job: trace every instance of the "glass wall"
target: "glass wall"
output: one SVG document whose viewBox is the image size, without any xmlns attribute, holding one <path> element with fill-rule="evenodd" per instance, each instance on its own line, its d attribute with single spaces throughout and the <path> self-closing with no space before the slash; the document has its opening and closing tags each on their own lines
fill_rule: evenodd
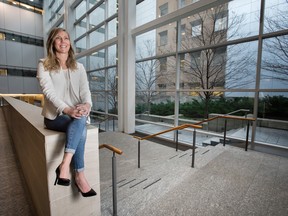
<svg viewBox="0 0 288 216">
<path fill-rule="evenodd" d="M 254 139 L 256 143 L 274 144 L 283 146 L 288 137 L 288 114 L 284 108 L 288 97 L 287 69 L 288 57 L 287 52 L 288 26 L 286 20 L 288 12 L 288 2 L 284 0 L 265 1 L 264 18 L 260 17 L 261 0 L 234 0 L 217 6 L 207 7 L 195 13 L 191 7 L 191 13 L 184 17 L 175 18 L 170 20 L 169 24 L 157 25 L 152 31 L 149 25 L 153 26 L 153 20 L 146 18 L 149 31 L 136 35 L 136 130 L 144 132 L 145 125 L 143 120 L 149 121 L 154 125 L 165 127 L 169 125 L 173 127 L 185 123 L 194 123 L 220 115 L 227 114 L 243 117 L 254 117 L 258 119 L 253 125 L 253 130 L 250 134 L 249 140 L 255 135 Z M 156 19 L 197 2 L 160 0 L 151 2 L 151 5 L 155 6 Z M 227 135 L 232 139 L 245 140 L 247 127 L 247 122 L 243 121 L 229 120 L 227 124 Z M 215 133 L 223 137 L 224 127 L 224 120 L 219 119 L 204 124 L 202 133 L 206 135 L 202 139 L 200 135 L 197 144 L 202 145 L 207 144 L 205 137 Z M 145 15 L 142 11 L 141 4 L 146 7 L 149 1 L 145 1 L 138 5 L 137 9 L 144 19 Z M 151 133 L 148 126 L 145 133 Z M 264 19 L 263 26 L 261 25 L 260 19 Z M 269 136 L 273 132 L 278 135 Z M 140 24 L 146 24 L 142 19 Z M 272 131 L 266 133 L 267 129 Z"/>
<path fill-rule="evenodd" d="M 84 51 L 88 53 L 85 59 L 85 63 L 91 92 L 92 92 L 93 105 L 91 115 L 92 124 L 100 125 L 107 130 L 112 127 L 110 117 L 117 117 L 118 110 L 117 105 L 117 93 L 118 95 L 117 84 L 118 73 L 117 64 L 117 45 L 113 43 L 98 49 L 96 47 L 109 40 L 117 37 L 118 31 L 118 2 L 115 0 L 90 0 L 88 1 L 80 1 L 77 5 L 73 5 L 73 9 L 76 19 L 74 23 L 76 52 L 80 54 Z"/>
</svg>

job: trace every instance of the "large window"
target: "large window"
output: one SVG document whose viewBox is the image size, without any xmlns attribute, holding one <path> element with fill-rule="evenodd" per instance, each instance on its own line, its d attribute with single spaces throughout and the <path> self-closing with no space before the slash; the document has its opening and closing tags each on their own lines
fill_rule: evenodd
<svg viewBox="0 0 288 216">
<path fill-rule="evenodd" d="M 287 136 L 288 114 L 284 109 L 275 110 L 277 106 L 285 107 L 288 94 L 287 81 L 287 43 L 288 27 L 286 23 L 288 11 L 288 2 L 284 0 L 265 1 L 264 33 L 259 32 L 261 0 L 234 0 L 224 4 L 193 11 L 186 17 L 176 18 L 168 24 L 161 26 L 157 25 L 156 33 L 152 31 L 148 31 L 136 37 L 136 47 L 142 45 L 145 38 L 155 35 L 156 39 L 149 45 L 151 52 L 145 56 L 137 55 L 136 65 L 142 70 L 137 70 L 136 81 L 143 88 L 136 88 L 136 121 L 139 125 L 139 130 L 143 132 L 142 119 L 148 120 L 159 128 L 164 123 L 172 127 L 179 124 L 195 122 L 218 115 L 233 113 L 239 116 L 253 116 L 258 118 L 250 135 L 249 140 L 254 136 L 256 143 L 269 143 L 282 146 L 284 142 L 276 142 L 276 137 L 282 136 L 285 141 Z M 236 139 L 245 140 L 247 126 L 247 122 L 229 121 L 227 134 Z M 224 122 L 219 120 L 208 124 L 202 140 L 199 134 L 199 146 L 209 132 L 223 133 Z M 165 14 L 165 8 L 169 8 L 169 14 L 177 8 L 174 1 L 156 1 L 155 8 L 159 8 L 159 18 Z M 177 1 L 179 7 L 185 7 L 198 1 Z M 153 80 L 153 84 L 144 88 L 142 80 Z M 264 38 L 261 48 L 259 47 L 258 34 Z M 270 130 L 278 135 L 273 136 L 266 132 Z M 255 100 L 259 102 L 255 107 Z M 262 55 L 261 61 L 257 58 Z M 149 70 L 151 76 L 147 76 Z"/>
<path fill-rule="evenodd" d="M 100 0 L 88 1 L 84 1 L 79 1 L 78 5 L 73 5 L 76 21 L 75 19 L 74 26 L 75 36 L 74 40 L 76 48 L 76 53 L 81 55 L 85 50 L 85 58 L 78 59 L 84 64 L 88 74 L 90 88 L 92 93 L 93 108 L 92 109 L 92 123 L 99 121 L 99 118 L 108 117 L 110 114 L 117 115 L 118 111 L 118 74 L 117 61 L 118 57 L 117 50 L 117 46 L 115 43 L 107 44 L 104 48 L 94 49 L 109 40 L 116 38 L 118 33 L 118 0 Z M 108 129 L 109 124 L 109 120 L 103 124 L 108 124 L 104 127 Z"/>
</svg>

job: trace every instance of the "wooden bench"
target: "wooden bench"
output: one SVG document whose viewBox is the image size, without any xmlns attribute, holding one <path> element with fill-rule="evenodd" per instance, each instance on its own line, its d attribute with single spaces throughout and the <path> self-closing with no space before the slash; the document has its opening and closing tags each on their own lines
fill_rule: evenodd
<svg viewBox="0 0 288 216">
<path fill-rule="evenodd" d="M 40 216 L 54 216 L 58 215 L 61 216 L 65 215 L 69 216 L 90 215 L 101 215 L 100 198 L 99 155 L 98 128 L 92 127 L 88 129 L 85 153 L 85 174 L 91 186 L 97 192 L 97 196 L 85 198 L 79 193 L 74 183 L 73 176 L 71 186 L 66 187 L 58 185 L 54 186 L 55 176 L 55 170 L 61 161 L 63 156 L 65 139 L 65 134 L 63 133 L 50 130 L 44 128 L 43 119 L 41 115 L 41 108 L 10 97 L 4 97 L 5 102 L 4 111 L 5 118 L 7 122 L 8 127 L 25 180 L 33 202 L 36 214 Z"/>
</svg>

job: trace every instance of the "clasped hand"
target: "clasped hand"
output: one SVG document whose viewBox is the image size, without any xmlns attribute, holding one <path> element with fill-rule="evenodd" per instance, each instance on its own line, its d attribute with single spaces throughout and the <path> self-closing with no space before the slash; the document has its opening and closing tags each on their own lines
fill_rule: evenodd
<svg viewBox="0 0 288 216">
<path fill-rule="evenodd" d="M 86 103 L 84 104 L 79 104 L 72 108 L 70 107 L 65 109 L 66 111 L 65 113 L 69 115 L 74 118 L 81 118 L 83 116 L 88 116 L 90 112 L 90 104 Z"/>
</svg>

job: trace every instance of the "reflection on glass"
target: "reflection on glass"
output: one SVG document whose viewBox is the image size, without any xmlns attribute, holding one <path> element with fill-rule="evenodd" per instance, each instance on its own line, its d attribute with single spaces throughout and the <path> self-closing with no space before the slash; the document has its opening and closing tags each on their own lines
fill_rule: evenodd
<svg viewBox="0 0 288 216">
<path fill-rule="evenodd" d="M 109 68 L 107 74 L 107 90 L 110 90 L 114 92 L 117 92 L 117 88 L 118 80 L 117 74 L 116 67 L 114 68 Z"/>
<path fill-rule="evenodd" d="M 96 4 L 102 0 L 89 0 L 89 10 L 91 8 Z"/>
<path fill-rule="evenodd" d="M 217 92 L 222 89 L 238 89 L 243 88 L 250 89 L 255 88 L 257 42 L 250 42 L 241 44 L 231 45 L 227 47 L 222 47 L 193 52 L 190 52 L 180 56 L 180 68 L 181 72 L 180 81 L 180 89 L 205 89 L 209 90 L 213 89 Z M 203 97 L 213 97 L 214 92 L 205 92 Z M 171 62 L 169 65 L 176 65 L 176 62 Z M 174 71 L 176 71 L 176 67 L 174 66 Z"/>
<path fill-rule="evenodd" d="M 89 29 L 93 29 L 94 28 L 100 23 L 104 21 L 105 17 L 105 4 L 102 4 L 89 14 Z"/>
<path fill-rule="evenodd" d="M 155 36 L 156 34 L 155 30 L 153 30 L 137 36 L 136 39 L 136 59 L 142 59 L 150 57 L 155 56 L 156 52 L 156 40 Z"/>
<path fill-rule="evenodd" d="M 87 60 L 86 56 L 78 59 L 77 60 L 78 62 L 83 64 L 84 67 L 87 71 L 88 67 L 87 69 L 87 63 L 86 58 Z"/>
<path fill-rule="evenodd" d="M 174 96 L 166 97 L 168 98 L 163 99 L 161 93 L 159 92 L 149 96 L 150 93 L 147 91 L 138 91 L 140 92 L 136 92 L 136 114 L 137 114 L 136 118 L 139 119 L 145 119 L 154 122 L 163 122 L 164 118 L 166 117 L 174 114 L 174 103 L 175 99 Z M 169 123 L 173 125 L 174 121 L 172 116 Z M 156 116 L 152 117 L 154 116 L 149 117 L 150 114 Z M 163 118 L 160 117 L 162 116 Z"/>
<path fill-rule="evenodd" d="M 156 17 L 156 5 L 157 1 L 153 0 L 144 0 L 146 1 L 141 1 L 141 3 L 136 5 L 136 26 L 139 26 L 155 19 Z"/>
<path fill-rule="evenodd" d="M 88 73 L 89 84 L 91 92 L 101 91 L 105 90 L 105 72 L 104 70 L 100 70 L 102 71 L 92 72 Z"/>
<path fill-rule="evenodd" d="M 150 91 L 152 95 L 154 91 L 170 89 L 174 89 L 175 87 L 175 83 L 176 75 L 174 69 L 173 71 L 174 66 L 169 65 L 168 62 L 175 62 L 175 58 L 173 57 L 169 57 L 167 58 L 153 59 L 146 61 L 140 62 L 136 64 L 136 90 L 141 90 Z M 167 93 L 167 97 L 171 97 L 169 93 Z M 166 97 L 164 93 L 162 94 L 163 98 Z"/>
<path fill-rule="evenodd" d="M 156 55 L 166 54 L 168 53 L 175 52 L 176 50 L 176 42 L 175 44 L 176 38 L 176 23 L 174 22 L 167 25 L 163 26 L 162 26 L 156 29 Z"/>
<path fill-rule="evenodd" d="M 258 117 L 257 120 L 256 133 L 255 142 L 266 143 L 282 146 L 288 147 L 287 141 L 288 139 L 288 132 L 287 128 L 288 124 L 288 108 L 287 110 L 288 102 L 288 96 L 287 92 L 260 92 L 259 97 Z"/>
<path fill-rule="evenodd" d="M 112 91 L 108 93 L 108 113 L 113 114 L 117 114 L 118 110 L 118 104 L 117 91 Z"/>
<path fill-rule="evenodd" d="M 108 40 L 117 36 L 117 32 L 118 26 L 117 28 L 118 22 L 116 17 L 115 19 L 114 19 L 109 22 L 108 23 L 108 38 L 107 38 Z"/>
<path fill-rule="evenodd" d="M 78 23 L 77 24 L 75 27 L 75 31 L 76 35 L 75 34 L 76 38 L 77 38 L 84 34 L 85 32 L 86 34 L 87 19 L 85 18 L 83 19 Z"/>
<path fill-rule="evenodd" d="M 264 31 L 265 33 L 277 31 L 287 29 L 288 27 L 287 21 L 288 17 L 288 1 L 284 0 L 270 1 L 266 0 L 265 3 L 265 12 L 264 27 Z"/>
<path fill-rule="evenodd" d="M 115 45 L 108 47 L 108 53 L 107 66 L 116 65 L 117 61 L 117 46 Z"/>
<path fill-rule="evenodd" d="M 92 99 L 93 103 L 92 110 L 95 111 L 101 112 L 105 112 L 106 109 L 104 108 L 106 107 L 105 94 L 104 92 L 98 92 L 96 93 L 92 93 Z"/>
<path fill-rule="evenodd" d="M 89 58 L 90 60 L 90 70 L 94 70 L 96 69 L 103 68 L 105 65 L 105 50 L 104 49 L 97 52 L 91 54 Z"/>
<path fill-rule="evenodd" d="M 199 13 L 193 14 L 181 20 L 181 50 L 191 49 L 197 47 L 207 46 L 222 43 L 228 41 L 237 39 L 257 34 L 258 27 L 259 13 L 260 2 L 256 0 L 252 2 L 247 0 L 244 1 L 236 0 L 207 10 Z"/>
<path fill-rule="evenodd" d="M 109 0 L 108 3 L 108 17 L 110 17 L 110 16 L 115 14 L 116 12 L 117 14 L 118 6 L 117 0 Z"/>
<path fill-rule="evenodd" d="M 105 27 L 104 25 L 102 26 L 89 34 L 89 36 L 90 48 L 96 46 L 105 41 Z"/>
<path fill-rule="evenodd" d="M 87 46 L 86 45 L 86 37 L 83 38 L 77 41 L 75 45 L 76 47 L 76 53 L 79 53 L 85 50 L 86 50 Z"/>
<path fill-rule="evenodd" d="M 80 17 L 86 13 L 86 0 L 83 0 L 75 9 L 75 16 L 76 20 L 80 18 Z"/>
<path fill-rule="evenodd" d="M 288 35 L 272 38 L 264 40 L 263 45 L 262 65 L 261 76 L 260 84 L 261 88 L 268 88 L 287 89 L 288 81 L 288 43 L 287 45 Z"/>
</svg>

